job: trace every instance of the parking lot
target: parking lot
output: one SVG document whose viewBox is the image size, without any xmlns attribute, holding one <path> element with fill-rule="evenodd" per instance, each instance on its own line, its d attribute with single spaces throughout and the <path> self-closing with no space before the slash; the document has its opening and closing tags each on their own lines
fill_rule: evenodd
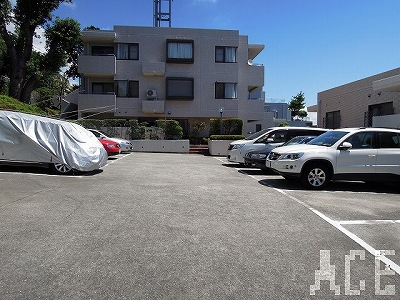
<svg viewBox="0 0 400 300">
<path fill-rule="evenodd" d="M 399 185 L 369 184 L 358 182 L 334 182 L 324 191 L 305 191 L 297 182 L 288 181 L 277 175 L 264 173 L 257 169 L 243 168 L 220 157 L 185 154 L 133 153 L 118 155 L 109 159 L 109 163 L 100 171 L 72 176 L 56 176 L 41 168 L 11 167 L 0 166 L 0 299 L 333 299 L 345 299 L 355 297 L 359 299 L 400 299 L 400 189 Z"/>
</svg>

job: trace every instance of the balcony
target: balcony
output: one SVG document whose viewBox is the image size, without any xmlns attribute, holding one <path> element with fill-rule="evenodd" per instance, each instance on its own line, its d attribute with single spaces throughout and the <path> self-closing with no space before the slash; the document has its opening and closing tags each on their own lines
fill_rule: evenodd
<svg viewBox="0 0 400 300">
<path fill-rule="evenodd" d="M 116 32 L 109 30 L 83 30 L 82 32 L 82 36 L 81 38 L 83 42 L 109 43 L 113 43 L 115 41 L 116 37 Z"/>
<path fill-rule="evenodd" d="M 265 46 L 261 44 L 249 44 L 248 47 L 248 58 L 252 60 L 263 50 Z"/>
<path fill-rule="evenodd" d="M 254 64 L 249 66 L 248 67 L 246 71 L 247 76 L 246 77 L 248 85 L 251 86 L 261 87 L 264 86 L 264 67 L 265 66 L 261 65 Z"/>
<path fill-rule="evenodd" d="M 85 55 L 80 55 L 78 58 L 78 72 L 86 76 L 114 76 L 116 73 L 116 59 L 114 55 L 95 56 Z"/>
<path fill-rule="evenodd" d="M 154 114 L 163 114 L 165 110 L 165 101 L 155 100 L 142 100 L 142 111 L 143 113 Z"/>
<path fill-rule="evenodd" d="M 144 76 L 164 76 L 165 74 L 165 63 L 163 62 L 142 62 L 142 72 Z"/>
<path fill-rule="evenodd" d="M 108 112 L 113 111 L 115 110 L 116 102 L 116 96 L 113 92 L 109 94 L 79 94 L 78 97 L 78 103 L 79 109 L 80 111 L 97 112 Z"/>
</svg>

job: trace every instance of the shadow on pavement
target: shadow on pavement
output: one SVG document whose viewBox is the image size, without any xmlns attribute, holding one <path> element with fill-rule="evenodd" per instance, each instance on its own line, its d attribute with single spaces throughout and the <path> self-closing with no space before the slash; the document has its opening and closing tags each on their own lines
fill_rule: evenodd
<svg viewBox="0 0 400 300">
<path fill-rule="evenodd" d="M 389 183 L 384 183 L 380 182 L 374 183 L 369 182 L 367 183 L 360 181 L 331 181 L 325 189 L 322 189 L 322 191 L 335 191 L 358 192 L 388 193 L 396 194 L 400 194 L 400 187 L 395 183 L 387 182 Z M 259 183 L 265 186 L 282 189 L 299 190 L 307 190 L 300 184 L 299 180 L 290 180 L 282 178 L 268 178 L 260 180 L 259 179 Z"/>
</svg>

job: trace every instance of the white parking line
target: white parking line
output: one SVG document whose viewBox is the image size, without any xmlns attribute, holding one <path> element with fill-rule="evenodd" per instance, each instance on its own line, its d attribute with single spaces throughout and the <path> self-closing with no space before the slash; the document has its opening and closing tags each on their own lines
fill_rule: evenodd
<svg viewBox="0 0 400 300">
<path fill-rule="evenodd" d="M 394 224 L 399 223 L 400 225 L 400 220 L 346 220 L 342 221 L 338 221 L 339 224 L 344 225 L 370 225 L 387 224 Z"/>
<path fill-rule="evenodd" d="M 399 220 L 373 220 L 343 221 L 336 221 L 331 219 L 322 213 L 312 207 L 306 203 L 300 200 L 295 197 L 288 194 L 284 191 L 280 189 L 267 184 L 264 184 L 267 186 L 305 207 L 314 213 L 337 229 L 339 230 L 374 256 L 376 260 L 378 259 L 388 266 L 396 273 L 400 276 L 400 266 L 377 250 L 370 245 L 359 237 L 342 226 L 342 224 L 379 224 L 400 223 Z M 235 168 L 239 172 L 244 174 L 256 180 L 260 180 L 256 177 L 248 174 L 239 168 Z M 219 158 L 215 158 L 225 163 L 227 161 Z"/>
</svg>

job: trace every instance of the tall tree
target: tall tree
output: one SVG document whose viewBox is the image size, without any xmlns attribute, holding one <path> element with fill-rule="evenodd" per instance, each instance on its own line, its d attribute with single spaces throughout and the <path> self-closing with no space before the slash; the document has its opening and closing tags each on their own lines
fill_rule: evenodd
<svg viewBox="0 0 400 300">
<path fill-rule="evenodd" d="M 296 117 L 301 119 L 307 116 L 307 111 L 304 110 L 305 106 L 306 107 L 305 103 L 305 99 L 304 94 L 301 90 L 297 95 L 292 97 L 292 99 L 288 105 L 288 108 L 291 112 L 292 119 L 295 119 Z"/>
<path fill-rule="evenodd" d="M 0 33 L 6 45 L 10 61 L 10 69 L 8 74 L 10 79 L 9 88 L 9 96 L 19 99 L 20 101 L 28 103 L 30 98 L 31 93 L 39 80 L 45 76 L 57 72 L 69 63 L 70 67 L 67 73 L 70 76 L 77 76 L 76 63 L 78 54 L 82 51 L 82 44 L 80 40 L 80 25 L 74 19 L 66 19 L 62 20 L 57 17 L 54 21 L 51 14 L 62 2 L 69 3 L 73 0 L 17 0 L 16 5 L 12 6 L 9 0 L 0 0 Z M 46 45 L 46 53 L 40 53 L 33 50 L 33 41 L 36 31 L 41 27 L 45 29 Z M 10 26 L 16 29 L 12 31 L 7 30 Z"/>
</svg>

